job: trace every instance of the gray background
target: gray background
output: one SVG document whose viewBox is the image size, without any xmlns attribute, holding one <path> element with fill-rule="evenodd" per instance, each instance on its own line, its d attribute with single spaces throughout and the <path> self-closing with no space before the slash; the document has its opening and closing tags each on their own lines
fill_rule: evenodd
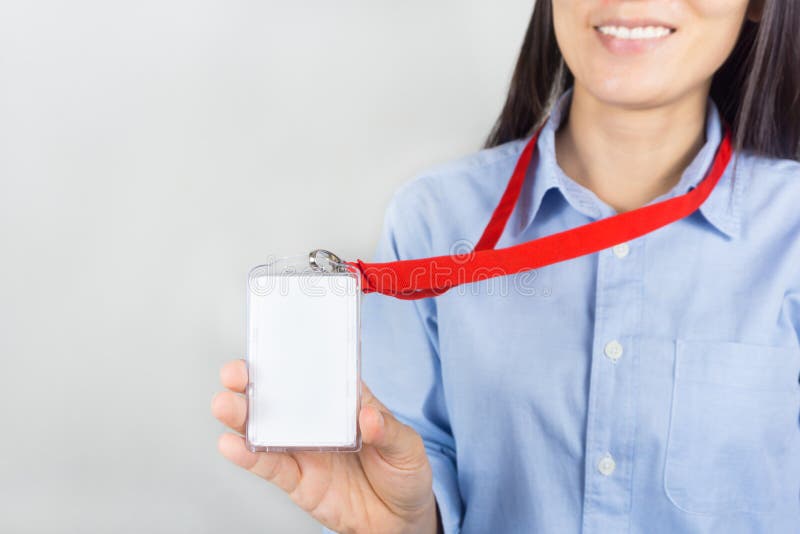
<svg viewBox="0 0 800 534">
<path fill-rule="evenodd" d="M 390 193 L 425 167 L 478 150 L 500 108 L 533 1 L 405 0 L 210 1 L 206 0 L 69 1 L 1 0 L 0 5 L 0 416 L 0 533 L 149 532 L 319 532 L 319 528 L 274 487 L 231 465 L 216 452 L 216 439 L 222 428 L 208 413 L 222 362 L 243 355 L 244 274 L 271 254 L 297 254 L 322 245 L 350 258 L 371 257 Z"/>
</svg>

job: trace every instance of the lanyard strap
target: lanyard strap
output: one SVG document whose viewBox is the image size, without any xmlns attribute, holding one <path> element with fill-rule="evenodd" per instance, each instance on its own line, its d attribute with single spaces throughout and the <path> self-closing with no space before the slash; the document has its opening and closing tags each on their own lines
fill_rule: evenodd
<svg viewBox="0 0 800 534">
<path fill-rule="evenodd" d="M 502 234 L 519 197 L 542 127 L 537 130 L 520 155 L 511 178 L 500 201 L 474 250 L 468 253 L 380 263 L 346 262 L 350 269 L 361 273 L 363 293 L 375 292 L 405 300 L 412 300 L 440 295 L 458 285 L 519 273 L 596 252 L 639 237 L 689 215 L 699 208 L 709 195 L 724 172 L 732 155 L 730 126 L 723 120 L 724 135 L 716 151 L 713 162 L 698 186 L 685 194 L 520 244 L 501 249 L 494 248 Z"/>
</svg>

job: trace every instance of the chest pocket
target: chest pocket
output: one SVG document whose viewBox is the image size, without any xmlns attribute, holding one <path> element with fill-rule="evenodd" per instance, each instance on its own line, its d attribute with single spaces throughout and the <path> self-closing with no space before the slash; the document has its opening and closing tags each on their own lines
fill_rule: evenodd
<svg viewBox="0 0 800 534">
<path fill-rule="evenodd" d="M 797 380 L 800 369 L 800 349 L 730 342 L 678 340 L 675 346 L 675 371 L 664 475 L 664 490 L 673 504 L 684 511 L 693 513 L 768 512 L 778 499 L 785 503 L 797 501 L 800 483 L 797 479 L 800 454 L 800 385 Z"/>
</svg>

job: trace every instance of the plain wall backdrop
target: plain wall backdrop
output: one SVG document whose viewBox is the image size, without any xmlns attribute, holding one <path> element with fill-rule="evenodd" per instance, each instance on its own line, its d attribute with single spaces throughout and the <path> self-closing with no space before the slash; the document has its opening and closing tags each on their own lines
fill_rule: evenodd
<svg viewBox="0 0 800 534">
<path fill-rule="evenodd" d="M 0 469 L 0 533 L 318 533 L 320 527 L 273 486 L 233 466 L 218 454 L 215 441 L 223 429 L 208 412 L 222 362 L 244 355 L 245 273 L 271 255 L 301 254 L 320 246 L 352 259 L 372 257 L 388 199 L 397 187 L 428 167 L 478 150 L 500 109 L 533 4 L 532 0 L 496 2 L 471 0 L 297 0 L 293 1 L 187 0 L 88 1 L 0 0 Z"/>
</svg>

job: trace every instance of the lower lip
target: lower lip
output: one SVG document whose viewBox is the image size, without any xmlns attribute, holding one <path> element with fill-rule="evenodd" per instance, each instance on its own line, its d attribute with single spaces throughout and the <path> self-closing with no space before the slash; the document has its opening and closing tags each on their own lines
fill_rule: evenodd
<svg viewBox="0 0 800 534">
<path fill-rule="evenodd" d="M 660 46 L 675 34 L 675 30 L 669 34 L 658 38 L 638 39 L 624 39 L 600 32 L 597 28 L 593 30 L 607 50 L 614 54 L 621 55 L 629 55 L 642 53 L 650 51 Z"/>
</svg>

